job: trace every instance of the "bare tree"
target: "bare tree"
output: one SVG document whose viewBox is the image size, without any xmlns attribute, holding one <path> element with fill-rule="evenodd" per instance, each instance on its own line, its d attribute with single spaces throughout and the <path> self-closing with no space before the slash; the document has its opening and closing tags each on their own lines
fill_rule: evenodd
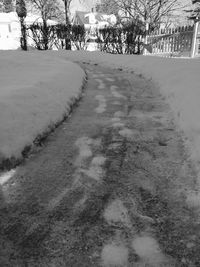
<svg viewBox="0 0 200 267">
<path fill-rule="evenodd" d="M 38 14 L 39 13 L 41 17 L 43 22 L 41 27 L 42 41 L 44 45 L 44 49 L 46 50 L 48 49 L 49 37 L 48 23 L 48 19 L 54 19 L 59 17 L 60 15 L 61 17 L 62 12 L 60 8 L 59 2 L 56 0 L 28 0 L 29 3 L 32 8 L 33 11 L 36 10 Z"/>
<path fill-rule="evenodd" d="M 4 13 L 12 12 L 14 9 L 13 0 L 0 0 L 0 12 L 6 12 Z"/>
<path fill-rule="evenodd" d="M 152 29 L 159 28 L 160 24 L 165 20 L 171 16 L 175 11 L 183 9 L 185 5 L 181 0 L 104 0 L 104 2 L 106 1 L 113 2 L 113 4 L 117 5 L 120 10 L 121 15 L 123 19 L 138 19 L 149 25 L 149 28 Z"/>
<path fill-rule="evenodd" d="M 189 12 L 189 14 L 188 18 L 192 20 L 200 20 L 200 0 L 192 0 L 192 4 L 191 9 L 185 10 L 188 14 Z"/>
<path fill-rule="evenodd" d="M 33 12 L 35 9 L 40 15 L 43 21 L 43 22 L 47 22 L 48 19 L 53 19 L 58 18 L 61 14 L 62 13 L 60 5 L 58 0 L 28 0 L 27 2 L 29 3 L 32 8 Z"/>
<path fill-rule="evenodd" d="M 96 11 L 102 13 L 111 14 L 118 15 L 119 9 L 119 7 L 117 3 L 113 1 L 103 0 L 100 1 L 102 2 L 98 2 L 96 5 Z"/>
<path fill-rule="evenodd" d="M 12 12 L 14 9 L 13 1 L 11 0 L 6 0 L 2 1 L 4 2 L 4 12 L 8 13 L 6 12 Z"/>
<path fill-rule="evenodd" d="M 110 14 L 108 15 L 114 14 L 116 16 L 117 20 L 117 22 L 120 22 L 120 18 L 119 13 L 120 10 L 118 4 L 115 2 L 110 1 L 106 0 L 101 0 L 101 2 L 97 2 L 96 7 L 96 11 L 100 13 Z"/>
</svg>

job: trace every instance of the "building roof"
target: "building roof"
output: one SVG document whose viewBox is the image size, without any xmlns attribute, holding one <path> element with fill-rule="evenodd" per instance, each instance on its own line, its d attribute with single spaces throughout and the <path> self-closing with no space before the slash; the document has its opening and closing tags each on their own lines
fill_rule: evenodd
<svg viewBox="0 0 200 267">
<path fill-rule="evenodd" d="M 73 21 L 77 24 L 80 25 L 89 24 L 89 17 L 87 17 L 85 16 L 89 13 L 88 12 L 80 11 L 76 11 L 75 13 L 75 17 L 73 18 L 77 21 Z"/>
</svg>

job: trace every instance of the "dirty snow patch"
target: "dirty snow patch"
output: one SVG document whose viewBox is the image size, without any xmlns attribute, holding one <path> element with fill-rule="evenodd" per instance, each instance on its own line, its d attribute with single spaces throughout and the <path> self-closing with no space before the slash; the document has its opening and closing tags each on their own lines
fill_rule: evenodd
<svg viewBox="0 0 200 267">
<path fill-rule="evenodd" d="M 112 82 L 116 81 L 115 80 L 115 79 L 107 77 L 106 80 Z"/>
<path fill-rule="evenodd" d="M 128 264 L 128 250 L 125 246 L 121 245 L 118 246 L 114 244 L 107 244 L 103 249 L 101 257 L 102 259 L 102 263 L 104 267 L 126 267 Z"/>
<path fill-rule="evenodd" d="M 106 111 L 106 105 L 107 107 L 106 102 L 106 100 L 104 96 L 102 95 L 98 95 L 94 98 L 99 101 L 99 105 L 95 110 L 96 113 L 104 113 L 102 112 Z"/>
<path fill-rule="evenodd" d="M 120 111 L 118 111 L 114 113 L 114 117 L 118 117 L 118 118 L 122 117 L 126 117 L 125 116 L 124 112 Z"/>
<path fill-rule="evenodd" d="M 98 181 L 102 177 L 104 172 L 102 167 L 104 164 L 106 160 L 107 159 L 102 156 L 97 156 L 93 158 L 91 162 L 89 170 L 87 170 L 81 169 L 80 172 L 81 172 L 88 176 L 89 177 L 94 179 Z"/>
<path fill-rule="evenodd" d="M 79 155 L 76 161 L 76 165 L 81 165 L 82 161 L 92 156 L 92 152 L 90 147 L 93 142 L 93 140 L 87 137 L 82 137 L 78 139 L 75 144 L 79 149 Z"/>
<path fill-rule="evenodd" d="M 3 185 L 11 179 L 14 175 L 16 171 L 17 170 L 13 170 L 9 171 L 5 173 L 0 176 L 0 185 Z"/>
<path fill-rule="evenodd" d="M 105 89 L 105 85 L 103 81 L 100 79 L 94 79 L 99 83 L 98 88 L 101 89 Z"/>
<path fill-rule="evenodd" d="M 114 122 L 120 122 L 120 118 L 115 117 L 117 118 L 112 118 L 111 121 Z"/>
<path fill-rule="evenodd" d="M 120 105 L 122 104 L 118 101 L 114 101 L 113 104 L 116 105 Z"/>
<path fill-rule="evenodd" d="M 124 206 L 123 202 L 119 199 L 115 200 L 106 208 L 106 209 L 103 216 L 104 216 L 104 218 L 107 222 L 107 223 L 111 224 L 116 223 L 120 223 L 127 227 L 131 228 L 131 222 L 129 217 L 127 208 Z"/>
<path fill-rule="evenodd" d="M 126 99 L 126 97 L 121 94 L 117 92 L 117 89 L 118 87 L 114 85 L 113 84 L 110 88 L 112 95 L 117 98 L 121 98 Z"/>
<path fill-rule="evenodd" d="M 123 128 L 124 126 L 124 124 L 120 122 L 115 122 L 115 124 L 114 122 L 112 126 L 115 128 Z"/>
<path fill-rule="evenodd" d="M 119 133 L 120 135 L 128 139 L 129 139 L 133 136 L 133 132 L 129 129 L 127 128 L 125 128 L 119 131 Z"/>
<path fill-rule="evenodd" d="M 149 264 L 152 266 L 163 266 L 160 264 L 166 264 L 169 260 L 162 252 L 157 241 L 152 237 L 144 235 L 145 236 L 137 236 L 132 242 L 132 247 L 137 255 L 139 256 L 143 264 Z"/>
<path fill-rule="evenodd" d="M 94 78 L 98 78 L 99 76 L 99 74 L 92 74 L 93 79 Z"/>
<path fill-rule="evenodd" d="M 106 160 L 106 158 L 102 156 L 97 156 L 93 158 L 91 164 L 93 165 L 97 165 L 101 166 L 104 165 L 104 164 Z"/>
<path fill-rule="evenodd" d="M 188 192 L 187 200 L 186 200 L 189 207 L 197 208 L 200 207 L 200 193 L 198 192 L 190 192 L 189 194 Z"/>
</svg>

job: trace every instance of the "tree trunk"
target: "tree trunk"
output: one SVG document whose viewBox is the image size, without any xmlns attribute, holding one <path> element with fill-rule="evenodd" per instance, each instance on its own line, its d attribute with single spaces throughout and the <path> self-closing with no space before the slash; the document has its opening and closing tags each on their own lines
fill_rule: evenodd
<svg viewBox="0 0 200 267">
<path fill-rule="evenodd" d="M 49 41 L 48 34 L 48 27 L 47 22 L 44 18 L 43 20 L 43 36 L 44 50 L 48 50 L 48 45 Z"/>
<path fill-rule="evenodd" d="M 68 10 L 68 4 L 67 6 L 68 0 L 64 0 L 65 10 L 65 15 L 66 27 L 69 23 Z M 68 36 L 66 36 L 65 39 L 65 50 L 71 50 L 71 42 Z"/>
<path fill-rule="evenodd" d="M 20 18 L 21 30 L 21 35 L 20 42 L 22 50 L 27 51 L 27 44 L 26 31 L 26 27 L 24 21 L 24 17 L 22 17 Z"/>
</svg>

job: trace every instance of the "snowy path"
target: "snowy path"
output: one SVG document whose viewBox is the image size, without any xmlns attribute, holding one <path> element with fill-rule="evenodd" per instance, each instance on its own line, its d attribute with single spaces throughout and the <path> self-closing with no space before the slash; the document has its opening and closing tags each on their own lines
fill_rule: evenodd
<svg viewBox="0 0 200 267">
<path fill-rule="evenodd" d="M 195 184 L 195 177 L 184 150 L 180 135 L 174 126 L 171 112 L 159 92 L 150 81 L 146 81 L 141 77 L 93 65 L 83 64 L 88 74 L 88 83 L 82 100 L 70 118 L 50 136 L 43 149 L 29 159 L 23 166 L 19 167 L 10 179 L 1 185 L 0 193 L 1 203 L 0 211 L 1 217 L 0 262 L 2 266 L 67 266 L 124 267 L 199 266 L 200 259 L 199 252 L 199 223 L 194 211 L 190 210 L 186 202 L 185 191 L 193 188 Z"/>
</svg>

